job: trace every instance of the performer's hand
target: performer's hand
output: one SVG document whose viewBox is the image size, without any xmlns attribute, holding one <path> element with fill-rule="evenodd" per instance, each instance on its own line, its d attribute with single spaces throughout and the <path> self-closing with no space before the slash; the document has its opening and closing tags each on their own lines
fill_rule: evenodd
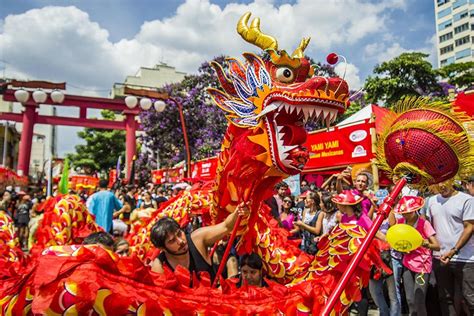
<svg viewBox="0 0 474 316">
<path fill-rule="evenodd" d="M 294 222 L 294 225 L 300 227 L 304 224 L 303 223 L 301 220 L 297 220 L 299 221 Z"/>
<path fill-rule="evenodd" d="M 236 211 L 239 216 L 246 217 L 249 215 L 250 215 L 250 209 L 247 203 L 248 202 L 242 202 L 237 206 Z"/>
</svg>

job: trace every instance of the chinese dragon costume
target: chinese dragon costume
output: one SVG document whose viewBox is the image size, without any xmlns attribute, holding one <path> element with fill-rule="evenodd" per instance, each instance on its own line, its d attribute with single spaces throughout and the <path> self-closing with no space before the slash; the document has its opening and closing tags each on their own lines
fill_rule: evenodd
<svg viewBox="0 0 474 316">
<path fill-rule="evenodd" d="M 303 147 L 307 134 L 304 125 L 309 120 L 323 122 L 328 125 L 349 106 L 349 93 L 347 84 L 343 79 L 314 76 L 315 70 L 303 53 L 310 40 L 306 37 L 292 54 L 278 48 L 278 43 L 274 38 L 261 32 L 258 17 L 249 24 L 250 13 L 246 13 L 239 21 L 236 31 L 247 41 L 263 50 L 262 56 L 244 52 L 245 63 L 229 57 L 226 65 L 213 64 L 222 89 L 208 89 L 209 93 L 219 108 L 226 112 L 229 126 L 224 137 L 215 181 L 209 190 L 186 191 L 157 209 L 151 218 L 133 224 L 129 238 L 134 254 L 130 257 L 120 257 L 97 245 L 77 246 L 84 231 L 90 232 L 98 230 L 81 210 L 83 206 L 66 202 L 75 198 L 67 195 L 56 199 L 54 204 L 69 205 L 65 213 L 56 214 L 59 224 L 50 221 L 39 232 L 38 247 L 46 249 L 27 259 L 18 251 L 15 237 L 6 216 L 0 227 L 0 252 L 7 254 L 0 259 L 0 315 L 36 314 L 59 315 L 215 315 L 219 314 L 260 315 L 320 315 L 326 301 L 366 234 L 364 229 L 356 225 L 340 224 L 318 243 L 319 252 L 314 256 L 306 255 L 271 218 L 269 207 L 262 202 L 271 195 L 274 185 L 286 177 L 300 173 L 309 157 L 307 149 Z M 188 222 L 190 214 L 201 214 L 209 222 L 220 222 L 242 202 L 247 202 L 251 210 L 250 215 L 240 221 L 237 232 L 240 238 L 237 247 L 239 252 L 255 252 L 262 257 L 267 276 L 271 279 L 268 288 L 237 287 L 232 280 L 220 280 L 220 288 L 213 288 L 208 278 L 197 279 L 186 270 L 178 267 L 175 273 L 154 274 L 143 262 L 154 256 L 149 237 L 151 226 L 162 216 L 171 216 L 183 225 Z M 343 315 L 352 302 L 360 299 L 360 289 L 367 285 L 372 266 L 385 267 L 380 257 L 378 244 L 373 241 L 332 310 L 331 315 Z M 465 143 L 462 150 L 455 153 L 466 154 Z M 191 277 L 194 287 L 189 287 Z"/>
</svg>

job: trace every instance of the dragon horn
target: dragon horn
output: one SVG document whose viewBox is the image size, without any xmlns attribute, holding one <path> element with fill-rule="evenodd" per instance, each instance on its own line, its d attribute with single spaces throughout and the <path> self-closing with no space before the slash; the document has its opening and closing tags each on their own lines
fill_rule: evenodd
<svg viewBox="0 0 474 316">
<path fill-rule="evenodd" d="M 311 38 L 309 37 L 307 38 L 303 38 L 300 43 L 297 49 L 292 53 L 292 57 L 295 58 L 303 58 L 304 56 L 304 51 L 308 45 L 309 43 Z"/>
<path fill-rule="evenodd" d="M 250 27 L 247 26 L 247 24 L 251 15 L 251 12 L 247 12 L 240 18 L 237 27 L 237 31 L 241 36 L 244 40 L 259 47 L 263 50 L 269 49 L 278 50 L 278 45 L 277 41 L 274 37 L 265 34 L 260 31 L 260 18 L 254 18 L 251 23 Z"/>
</svg>

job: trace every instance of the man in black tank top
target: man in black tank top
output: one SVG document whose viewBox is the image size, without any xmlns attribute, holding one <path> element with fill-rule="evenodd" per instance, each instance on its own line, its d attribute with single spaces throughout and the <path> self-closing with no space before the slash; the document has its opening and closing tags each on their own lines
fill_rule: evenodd
<svg viewBox="0 0 474 316">
<path fill-rule="evenodd" d="M 242 203 L 221 223 L 211 226 L 202 227 L 194 231 L 187 236 L 174 219 L 166 217 L 161 219 L 154 224 L 151 230 L 150 237 L 153 244 L 162 251 L 160 254 L 151 264 L 152 271 L 161 273 L 164 271 L 163 266 L 166 266 L 174 271 L 177 266 L 180 265 L 186 268 L 192 273 L 207 272 L 211 278 L 211 282 L 214 280 L 215 274 L 208 251 L 216 242 L 231 232 L 239 215 L 247 217 L 249 213 L 249 209 L 246 205 Z"/>
</svg>

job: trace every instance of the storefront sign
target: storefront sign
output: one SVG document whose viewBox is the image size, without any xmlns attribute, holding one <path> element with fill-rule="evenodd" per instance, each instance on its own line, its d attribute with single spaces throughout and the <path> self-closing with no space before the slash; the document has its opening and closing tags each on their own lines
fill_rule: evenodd
<svg viewBox="0 0 474 316">
<path fill-rule="evenodd" d="M 375 126 L 374 123 L 370 123 L 366 121 L 360 124 L 340 128 L 336 127 L 333 131 L 323 131 L 309 134 L 305 145 L 308 149 L 310 153 L 310 158 L 305 167 L 304 172 L 313 171 L 352 164 L 370 161 L 373 157 L 370 132 L 370 128 Z"/>
</svg>

